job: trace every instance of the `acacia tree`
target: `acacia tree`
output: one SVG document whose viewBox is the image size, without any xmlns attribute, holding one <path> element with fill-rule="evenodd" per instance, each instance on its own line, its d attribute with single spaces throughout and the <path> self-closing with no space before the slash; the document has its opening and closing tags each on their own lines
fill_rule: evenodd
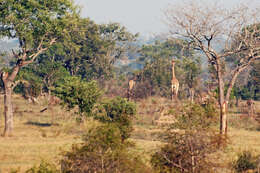
<svg viewBox="0 0 260 173">
<path fill-rule="evenodd" d="M 0 0 L 0 37 L 2 38 L 17 39 L 19 43 L 19 49 L 17 52 L 13 51 L 13 57 L 17 63 L 8 71 L 1 71 L 1 78 L 4 84 L 4 105 L 5 127 L 3 135 L 8 136 L 12 135 L 13 125 L 13 111 L 11 94 L 12 96 L 12 91 L 15 85 L 15 79 L 20 70 L 25 66 L 34 62 L 38 56 L 50 48 L 62 35 L 66 27 L 71 21 L 66 17 L 78 15 L 70 0 L 47 0 L 43 1 L 39 0 L 22 1 L 10 0 Z"/>
<path fill-rule="evenodd" d="M 260 49 L 259 47 L 260 43 L 259 10 L 253 10 L 244 6 L 232 10 L 224 9 L 216 4 L 208 3 L 210 4 L 195 2 L 193 1 L 189 4 L 184 4 L 177 6 L 170 6 L 165 12 L 168 23 L 170 27 L 170 31 L 173 36 L 180 37 L 188 41 L 193 48 L 200 51 L 206 55 L 209 64 L 216 71 L 218 88 L 219 88 L 219 95 L 218 97 L 220 109 L 220 134 L 227 134 L 227 110 L 231 92 L 237 78 L 242 71 L 249 67 L 251 63 L 260 57 Z M 223 65 L 225 65 L 226 61 L 230 57 L 236 57 L 234 66 L 231 73 L 227 76 L 223 70 Z M 225 83 L 228 87 L 227 92 L 224 91 Z"/>
</svg>

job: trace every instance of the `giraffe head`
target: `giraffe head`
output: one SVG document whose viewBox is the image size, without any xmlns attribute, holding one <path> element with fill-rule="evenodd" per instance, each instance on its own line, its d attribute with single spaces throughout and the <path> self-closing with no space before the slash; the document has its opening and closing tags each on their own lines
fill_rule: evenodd
<svg viewBox="0 0 260 173">
<path fill-rule="evenodd" d="M 177 61 L 173 59 L 172 61 L 172 65 L 174 65 L 176 62 Z"/>
</svg>

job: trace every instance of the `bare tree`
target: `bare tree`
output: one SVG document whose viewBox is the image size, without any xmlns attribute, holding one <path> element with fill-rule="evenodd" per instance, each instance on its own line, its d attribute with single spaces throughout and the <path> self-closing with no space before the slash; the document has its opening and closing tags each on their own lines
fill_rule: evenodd
<svg viewBox="0 0 260 173">
<path fill-rule="evenodd" d="M 167 24 L 169 25 L 170 31 L 173 37 L 180 37 L 188 41 L 193 48 L 202 52 L 207 57 L 209 65 L 213 67 L 216 72 L 219 91 L 219 97 L 218 97 L 220 109 L 220 134 L 227 134 L 227 110 L 231 92 L 237 78 L 242 71 L 248 68 L 253 61 L 260 58 L 260 30 L 259 9 L 251 9 L 245 6 L 244 5 L 233 9 L 227 9 L 223 8 L 217 4 L 207 3 L 209 4 L 193 1 L 191 3 L 185 4 L 184 3 L 177 6 L 170 6 L 165 12 Z M 227 78 L 227 74 L 222 70 L 225 65 L 227 59 L 232 57 L 237 62 L 232 71 Z M 227 92 L 224 92 L 225 85 L 228 87 Z"/>
</svg>

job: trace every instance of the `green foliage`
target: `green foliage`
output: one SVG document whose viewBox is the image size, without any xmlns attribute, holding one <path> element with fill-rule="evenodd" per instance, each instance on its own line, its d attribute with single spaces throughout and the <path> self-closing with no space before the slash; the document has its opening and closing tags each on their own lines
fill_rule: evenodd
<svg viewBox="0 0 260 173">
<path fill-rule="evenodd" d="M 26 173 L 58 173 L 61 171 L 58 171 L 58 170 L 54 164 L 49 163 L 45 161 L 42 161 L 39 166 L 35 166 L 26 171 Z"/>
<path fill-rule="evenodd" d="M 62 65 L 62 64 L 53 60 L 51 61 L 47 58 L 49 57 L 40 56 L 37 62 L 29 65 L 28 66 L 21 69 L 16 79 L 17 80 L 22 82 L 16 87 L 14 91 L 17 93 L 21 93 L 25 96 L 29 96 L 28 95 L 36 97 L 39 95 L 42 90 L 47 91 L 49 91 L 51 87 L 52 87 L 61 80 L 65 78 L 67 76 L 69 76 L 69 74 L 66 70 Z"/>
<path fill-rule="evenodd" d="M 145 86 L 141 88 L 145 88 L 149 89 L 150 87 L 150 91 L 148 90 L 144 90 L 142 89 L 141 91 L 137 92 L 137 97 L 139 97 L 138 93 L 141 92 L 140 94 L 144 94 L 147 92 L 153 95 L 156 94 L 160 94 L 158 95 L 165 96 L 170 95 L 170 89 L 169 89 L 171 82 L 171 62 L 172 56 L 177 56 L 179 51 L 177 48 L 178 43 L 169 40 L 169 41 L 164 42 L 162 43 L 158 41 L 153 44 L 149 45 L 145 45 L 141 48 L 140 53 L 139 63 L 143 63 L 144 67 L 142 71 L 141 71 L 139 75 L 140 84 L 138 85 L 145 85 Z M 139 88 L 141 87 L 137 87 L 135 88 Z M 178 69 L 178 67 L 175 68 Z M 179 46 L 181 45 L 180 43 Z"/>
<path fill-rule="evenodd" d="M 237 98 L 241 98 L 244 100 L 252 99 L 256 100 L 260 100 L 260 86 L 259 88 L 260 84 L 260 61 L 258 60 L 257 60 L 253 63 L 252 64 L 252 69 L 250 73 L 246 76 L 239 76 L 243 78 L 247 77 L 246 78 L 247 82 L 245 83 L 236 83 L 233 89 L 231 94 L 232 94 Z M 232 98 L 232 95 L 231 96 Z"/>
<path fill-rule="evenodd" d="M 235 99 L 235 97 L 239 97 L 239 92 L 237 87 L 233 87 L 230 94 L 230 99 Z M 216 96 L 215 94 L 215 98 L 218 98 L 219 96 L 219 88 L 216 88 L 214 92 L 215 92 Z M 226 95 L 228 89 L 228 85 L 225 85 L 224 90 L 224 94 Z"/>
<path fill-rule="evenodd" d="M 50 42 L 52 38 L 57 38 L 63 34 L 63 30 L 67 23 L 67 19 L 66 17 L 74 13 L 74 8 L 70 0 L 48 0 L 43 2 L 39 0 L 22 1 L 6 0 L 2 0 L 0 3 L 0 22 L 1 28 L 0 33 L 0 37 L 5 37 L 18 39 L 20 48 L 24 48 L 29 56 L 39 50 L 37 49 L 40 45 L 46 47 Z"/>
<path fill-rule="evenodd" d="M 243 152 L 238 154 L 238 158 L 233 162 L 233 169 L 238 173 L 242 173 L 250 169 L 255 169 L 256 167 L 256 158 L 253 157 L 250 151 L 243 151 Z"/>
<path fill-rule="evenodd" d="M 144 68 L 136 75 L 139 77 L 135 93 L 137 97 L 144 97 L 148 95 L 158 95 L 166 97 L 170 97 L 171 93 L 170 87 L 172 74 L 171 61 L 173 58 L 178 59 L 175 68 L 175 75 L 179 81 L 181 86 L 186 87 L 190 87 L 194 88 L 196 85 L 197 79 L 200 73 L 200 63 L 199 59 L 194 56 L 194 52 L 188 49 L 187 43 L 184 41 L 176 39 L 177 40 L 167 40 L 163 42 L 156 41 L 154 44 L 148 45 L 144 45 L 139 52 L 140 56 L 138 63 L 143 64 Z M 183 91 L 186 88 L 182 88 Z M 139 90 L 137 89 L 142 88 Z"/>
<path fill-rule="evenodd" d="M 253 69 L 251 73 L 250 72 L 250 77 L 249 81 L 250 81 L 248 85 L 254 86 L 256 87 L 252 88 L 252 92 L 254 93 L 253 95 L 253 99 L 258 100 L 260 100 L 260 60 L 256 61 L 255 62 L 253 65 Z"/>
<path fill-rule="evenodd" d="M 206 105 L 200 105 L 195 103 L 193 104 L 189 104 L 185 105 L 179 109 L 175 113 L 176 118 L 177 116 L 177 121 L 171 125 L 171 128 L 176 129 L 183 129 L 189 131 L 204 130 L 208 129 L 213 125 L 215 124 L 218 116 L 218 113 L 216 108 L 212 103 L 208 102 L 204 104 Z"/>
<path fill-rule="evenodd" d="M 115 172 L 134 173 L 148 172 L 145 164 L 141 161 L 140 157 L 130 152 L 131 147 L 130 143 L 121 143 L 121 135 L 120 131 L 116 125 L 110 124 L 105 124 L 103 125 L 92 129 L 85 134 L 83 139 L 84 143 L 80 145 L 75 145 L 72 147 L 72 151 L 66 152 L 62 161 L 62 171 L 65 172 L 75 173 L 92 172 L 102 172 L 111 173 Z"/>
<path fill-rule="evenodd" d="M 95 80 L 104 80 L 112 78 L 114 75 L 114 63 L 119 59 L 123 57 L 129 51 L 130 43 L 136 39 L 137 35 L 132 34 L 119 24 L 115 23 L 98 25 L 93 21 L 87 18 L 71 18 L 70 23 L 71 24 L 67 29 L 64 35 L 65 35 L 54 47 L 47 52 L 47 56 L 55 57 L 55 61 L 62 62 L 71 75 L 77 75 L 89 81 L 94 79 Z"/>
<path fill-rule="evenodd" d="M 210 139 L 214 137 L 212 135 L 200 133 L 174 133 L 171 139 L 168 139 L 167 144 L 163 146 L 160 150 L 153 154 L 151 159 L 151 163 L 155 171 L 162 173 L 177 173 L 186 172 L 203 173 L 214 172 L 213 170 L 217 165 L 211 160 L 206 157 L 219 149 L 217 143 L 220 140 L 214 141 Z M 217 134 L 214 138 L 218 138 Z"/>
<path fill-rule="evenodd" d="M 0 38 L 5 38 L 14 40 L 18 42 L 18 48 L 12 54 L 13 63 L 10 67 L 15 67 L 9 73 L 8 81 L 13 83 L 17 75 L 20 80 L 24 78 L 29 83 L 32 94 L 36 96 L 38 95 L 41 88 L 41 79 L 35 74 L 35 69 L 25 69 L 19 77 L 20 72 L 26 65 L 34 63 L 38 56 L 53 46 L 53 44 L 63 37 L 66 29 L 70 23 L 69 17 L 70 18 L 78 16 L 77 9 L 73 5 L 72 0 L 48 0 L 44 1 L 38 0 L 28 0 L 24 1 L 8 0 L 0 0 Z M 30 88 L 24 86 L 24 84 L 18 86 L 18 90 L 23 90 L 23 88 Z"/>
<path fill-rule="evenodd" d="M 245 100 L 252 99 L 256 100 L 260 100 L 260 69 L 260 61 L 258 60 L 252 64 L 253 69 L 250 73 L 247 84 L 242 88 L 241 87 L 240 94 L 239 92 L 241 98 Z"/>
<path fill-rule="evenodd" d="M 41 56 L 38 60 L 36 64 L 32 68 L 34 69 L 34 73 L 41 78 L 45 86 L 43 86 L 49 90 L 50 88 L 61 80 L 68 76 L 69 76 L 69 74 L 68 72 L 61 63 L 56 61 L 53 59 L 49 60 L 49 57 L 47 57 Z"/>
<path fill-rule="evenodd" d="M 63 104 L 64 105 L 70 110 L 76 107 L 78 108 L 78 113 L 81 115 L 91 116 L 92 114 L 92 110 L 94 106 L 97 102 L 99 97 L 101 96 L 101 92 L 98 87 L 96 82 L 94 81 L 87 82 L 83 80 L 82 80 L 78 77 L 74 76 L 67 77 L 61 82 L 57 83 L 56 87 L 53 89 L 53 93 L 62 100 Z"/>
<path fill-rule="evenodd" d="M 165 140 L 166 144 L 158 151 L 152 155 L 151 163 L 155 170 L 161 173 L 176 172 L 192 172 L 196 173 L 203 172 L 213 172 L 213 168 L 217 166 L 208 156 L 216 151 L 225 144 L 225 139 L 218 135 L 211 126 L 214 123 L 215 115 L 209 114 L 208 112 L 208 108 L 197 104 L 190 104 L 179 108 L 173 113 L 177 116 L 176 122 L 172 124 L 165 134 Z"/>
<path fill-rule="evenodd" d="M 189 56 L 188 58 L 183 57 L 182 66 L 183 70 L 184 68 L 185 75 L 184 80 L 185 78 L 185 84 L 189 87 L 187 88 L 191 88 L 195 89 L 199 84 L 197 83 L 199 82 L 198 80 L 199 76 L 202 72 L 201 67 L 201 63 L 199 58 L 195 58 L 194 56 L 192 60 Z"/>
<path fill-rule="evenodd" d="M 37 75 L 34 70 L 27 67 L 26 67 L 22 69 L 21 70 L 17 77 L 17 80 L 21 80 L 21 81 L 14 89 L 15 92 L 18 93 L 22 93 L 25 97 L 29 95 L 36 97 L 39 96 L 40 93 L 42 88 L 42 79 L 38 76 Z"/>
<path fill-rule="evenodd" d="M 136 106 L 133 102 L 129 102 L 125 99 L 119 97 L 115 97 L 117 98 L 105 100 L 100 103 L 96 109 L 96 110 L 95 114 L 97 119 L 98 119 L 102 122 L 115 124 L 120 130 L 121 136 L 123 141 L 128 138 L 129 138 L 132 131 L 133 131 L 132 120 L 133 119 L 135 114 L 136 114 Z"/>
</svg>

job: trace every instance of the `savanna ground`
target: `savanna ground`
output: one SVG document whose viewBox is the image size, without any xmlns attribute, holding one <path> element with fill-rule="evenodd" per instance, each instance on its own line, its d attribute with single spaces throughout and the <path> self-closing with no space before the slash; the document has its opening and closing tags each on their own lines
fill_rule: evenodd
<svg viewBox="0 0 260 173">
<path fill-rule="evenodd" d="M 38 104 L 30 104 L 20 96 L 14 94 L 14 122 L 15 126 L 13 136 L 4 138 L 0 137 L 0 173 L 11 172 L 15 170 L 22 172 L 33 166 L 38 164 L 43 160 L 58 164 L 63 152 L 70 149 L 73 143 L 80 143 L 82 134 L 92 127 L 98 125 L 98 122 L 90 119 L 85 122 L 80 124 L 76 122 L 75 117 L 70 116 L 72 113 L 64 110 L 58 105 L 42 113 L 39 111 L 46 107 L 47 103 L 45 99 L 40 100 Z M 134 131 L 131 138 L 136 144 L 136 150 L 143 155 L 143 159 L 149 164 L 149 160 L 152 153 L 163 144 L 160 140 L 163 130 L 167 128 L 167 124 L 175 119 L 170 115 L 175 106 L 171 101 L 161 98 L 153 97 L 145 100 L 137 101 L 138 111 L 134 124 Z M 229 143 L 227 148 L 222 153 L 217 153 L 215 157 L 221 160 L 224 167 L 228 167 L 239 151 L 249 150 L 256 154 L 260 154 L 260 123 L 252 119 L 247 117 L 245 103 L 244 101 L 239 108 L 234 107 L 230 109 L 229 120 Z M 1 110 L 0 123 L 0 130 L 3 131 L 4 125 L 3 110 L 3 106 L 1 103 L 0 112 Z M 260 115 L 260 102 L 255 102 L 256 113 Z M 227 169 L 222 169 L 229 173 L 231 171 Z M 0 101 L 3 102 L 3 96 L 1 96 Z"/>
</svg>

